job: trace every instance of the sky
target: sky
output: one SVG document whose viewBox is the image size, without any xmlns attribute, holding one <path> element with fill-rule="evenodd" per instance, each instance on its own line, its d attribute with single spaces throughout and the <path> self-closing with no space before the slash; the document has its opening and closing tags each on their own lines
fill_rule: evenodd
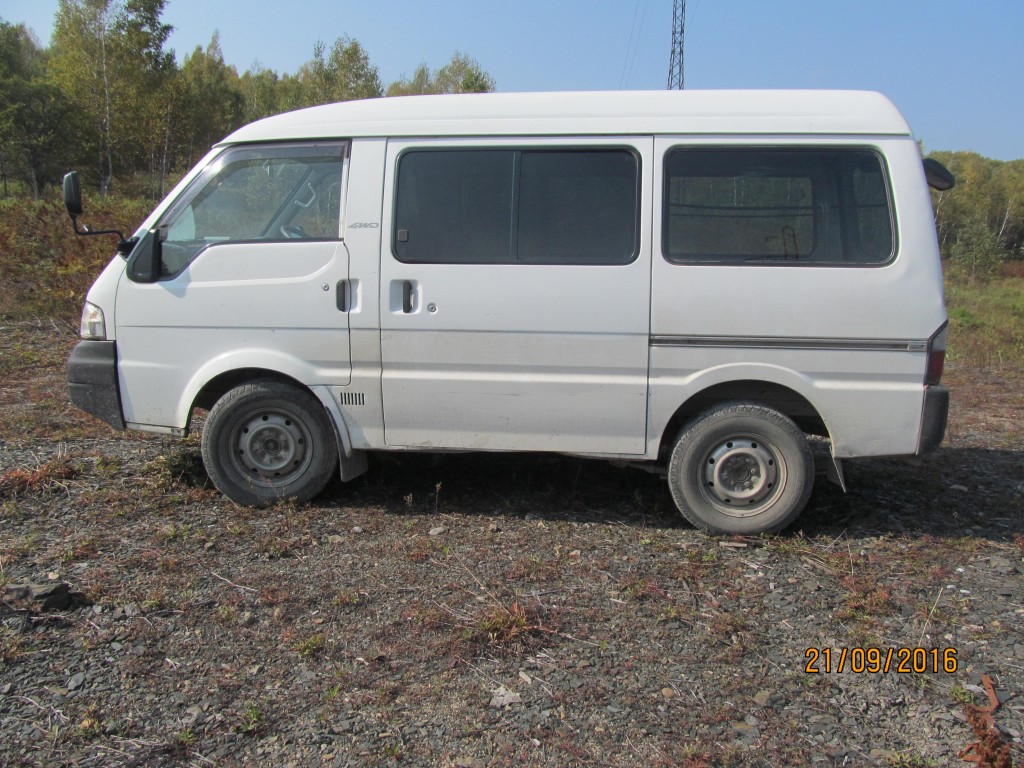
<svg viewBox="0 0 1024 768">
<path fill-rule="evenodd" d="M 687 0 L 684 73 L 686 89 L 786 88 L 865 89 L 883 91 L 901 109 L 927 150 L 969 150 L 1000 160 L 1024 159 L 1024 0 Z M 168 0 L 162 20 L 176 27 L 168 43 L 180 60 L 219 31 L 225 60 L 242 72 L 257 64 L 282 74 L 295 72 L 312 57 L 314 43 L 347 36 L 361 42 L 385 86 L 425 63 L 434 70 L 444 65 L 456 50 L 475 58 L 496 81 L 498 91 L 665 89 L 671 45 L 672 0 L 447 0 L 431 3 L 414 0 Z M 59 0 L 0 0 L 0 18 L 11 23 L 23 22 L 48 46 Z"/>
</svg>

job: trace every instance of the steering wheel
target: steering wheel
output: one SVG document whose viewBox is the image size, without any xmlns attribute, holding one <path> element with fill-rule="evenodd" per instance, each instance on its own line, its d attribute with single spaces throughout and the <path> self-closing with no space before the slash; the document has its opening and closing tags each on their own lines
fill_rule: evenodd
<svg viewBox="0 0 1024 768">
<path fill-rule="evenodd" d="M 301 226 L 293 225 L 284 225 L 280 227 L 280 232 L 283 237 L 287 239 L 307 239 L 309 236 Z"/>
</svg>

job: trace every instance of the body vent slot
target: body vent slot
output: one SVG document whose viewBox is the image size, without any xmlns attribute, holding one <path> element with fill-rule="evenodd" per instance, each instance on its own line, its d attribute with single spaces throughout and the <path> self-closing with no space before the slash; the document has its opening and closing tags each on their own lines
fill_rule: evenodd
<svg viewBox="0 0 1024 768">
<path fill-rule="evenodd" d="M 365 394 L 360 392 L 342 392 L 339 396 L 340 404 L 347 406 L 360 406 L 365 405 Z"/>
</svg>

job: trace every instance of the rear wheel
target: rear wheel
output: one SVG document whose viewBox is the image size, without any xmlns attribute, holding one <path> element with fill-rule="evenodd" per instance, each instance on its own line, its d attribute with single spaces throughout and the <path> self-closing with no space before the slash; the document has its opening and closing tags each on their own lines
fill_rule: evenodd
<svg viewBox="0 0 1024 768">
<path fill-rule="evenodd" d="M 814 475 L 811 449 L 804 435 L 792 420 L 771 408 L 751 404 L 731 403 L 709 410 L 690 423 L 677 438 L 669 463 L 668 480 L 673 499 L 682 514 L 697 527 L 710 532 L 747 534 L 780 530 L 790 524 L 804 508 L 812 490 Z"/>
<path fill-rule="evenodd" d="M 337 447 L 332 427 L 322 406 L 308 391 L 290 384 L 269 380 L 260 380 L 231 389 L 212 408 L 203 430 L 202 453 L 207 472 L 218 489 L 232 500 L 250 506 L 265 506 L 279 500 L 307 501 L 321 491 L 338 467 Z"/>
</svg>

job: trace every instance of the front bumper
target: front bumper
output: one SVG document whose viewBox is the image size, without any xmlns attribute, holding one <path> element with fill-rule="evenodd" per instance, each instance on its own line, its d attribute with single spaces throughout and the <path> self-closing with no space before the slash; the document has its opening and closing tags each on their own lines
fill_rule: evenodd
<svg viewBox="0 0 1024 768">
<path fill-rule="evenodd" d="M 68 361 L 67 374 L 70 399 L 75 406 L 117 429 L 124 430 L 125 426 L 119 391 L 116 345 L 114 341 L 99 341 L 83 340 L 75 346 Z"/>
<path fill-rule="evenodd" d="M 933 385 L 925 388 L 924 405 L 922 411 L 922 424 L 917 453 L 919 455 L 930 452 L 937 448 L 943 439 L 947 423 L 949 404 L 949 391 L 945 386 Z"/>
</svg>

